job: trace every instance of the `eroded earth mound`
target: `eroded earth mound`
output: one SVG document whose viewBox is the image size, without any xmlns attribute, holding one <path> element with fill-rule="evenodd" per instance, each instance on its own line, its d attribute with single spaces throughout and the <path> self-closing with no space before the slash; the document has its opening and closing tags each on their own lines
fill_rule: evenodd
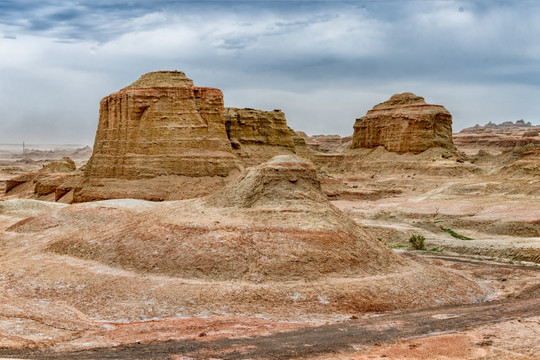
<svg viewBox="0 0 540 360">
<path fill-rule="evenodd" d="M 433 147 L 438 147 L 453 150 L 452 135 L 452 116 L 442 105 L 427 104 L 423 98 L 410 93 L 395 94 L 387 101 L 375 106 L 364 116 L 356 120 L 351 148 L 374 148 L 382 145 L 388 151 L 399 153 L 419 153 Z"/>
<path fill-rule="evenodd" d="M 456 273 L 418 262 L 394 252 L 375 239 L 346 215 L 331 204 L 321 192 L 315 169 L 310 162 L 295 156 L 278 156 L 266 163 L 247 170 L 238 182 L 232 183 L 220 192 L 206 198 L 160 203 L 137 200 L 112 200 L 72 205 L 38 203 L 28 200 L 13 200 L 0 202 L 1 247 L 0 288 L 9 297 L 11 322 L 29 322 L 27 315 L 40 320 L 42 338 L 33 334 L 33 341 L 44 341 L 46 336 L 68 338 L 100 326 L 96 321 L 130 321 L 155 317 L 248 315 L 277 319 L 328 319 L 362 311 L 398 309 L 478 301 L 489 296 L 490 289 Z M 28 315 L 25 310 L 31 303 L 48 304 L 36 308 Z M 23 338 L 31 338 L 31 327 L 19 334 Z"/>
</svg>

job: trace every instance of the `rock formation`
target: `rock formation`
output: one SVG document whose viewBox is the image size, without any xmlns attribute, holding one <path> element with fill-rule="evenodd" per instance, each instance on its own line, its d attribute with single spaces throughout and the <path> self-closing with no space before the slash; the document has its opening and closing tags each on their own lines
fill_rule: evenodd
<svg viewBox="0 0 540 360">
<path fill-rule="evenodd" d="M 81 172 L 76 172 L 76 166 L 74 161 L 70 157 L 65 157 L 61 160 L 51 162 L 38 171 L 26 173 L 13 178 L 6 181 L 5 198 L 16 198 L 37 199 L 47 201 L 60 201 L 68 203 L 72 203 L 72 196 L 65 197 L 66 194 L 73 193 L 74 189 L 79 187 L 82 180 L 82 176 Z"/>
<path fill-rule="evenodd" d="M 364 116 L 356 120 L 351 148 L 373 148 L 381 146 L 392 152 L 401 153 L 419 153 L 434 147 L 439 147 L 453 150 L 452 135 L 452 116 L 443 106 L 426 104 L 423 98 L 410 93 L 395 94 L 387 101 L 375 106 Z"/>
<path fill-rule="evenodd" d="M 239 156 L 244 164 L 248 166 L 256 165 L 269 159 L 277 155 L 295 153 L 295 145 L 286 122 L 285 114 L 281 110 L 265 111 L 248 108 L 241 109 L 235 108 L 225 108 L 225 123 L 227 134 L 230 140 L 235 153 Z"/>
<path fill-rule="evenodd" d="M 179 71 L 160 71 L 146 74 L 129 86 L 104 98 L 100 104 L 100 117 L 92 156 L 87 166 L 83 188 L 76 195 L 76 201 L 86 201 L 109 198 L 128 197 L 152 199 L 188 198 L 190 194 L 175 193 L 164 189 L 168 185 L 182 187 L 182 180 L 162 178 L 183 176 L 191 178 L 187 187 L 192 186 L 195 178 L 211 178 L 212 184 L 239 168 L 239 162 L 232 150 L 225 128 L 223 97 L 221 90 L 194 86 L 192 81 Z M 198 187 L 203 194 L 207 186 L 206 182 Z"/>
<path fill-rule="evenodd" d="M 305 132 L 301 131 L 297 131 L 298 136 L 302 137 L 305 141 L 306 145 L 313 150 L 323 153 L 338 153 L 350 148 L 352 140 L 352 136 L 342 137 L 338 135 L 318 135 L 308 136 Z"/>
<path fill-rule="evenodd" d="M 320 144 L 311 137 L 307 135 L 304 131 L 295 131 L 296 135 L 303 140 L 303 145 L 306 146 L 315 151 L 320 151 Z"/>
<path fill-rule="evenodd" d="M 524 120 L 519 120 L 514 123 L 509 121 L 498 125 L 490 122 L 484 126 L 476 125 L 473 127 L 463 129 L 459 133 L 453 134 L 454 143 L 459 150 L 469 155 L 474 155 L 481 151 L 495 155 L 505 151 L 531 144 L 536 145 L 540 145 L 540 126 L 534 126 L 529 122 L 525 123 Z"/>
<path fill-rule="evenodd" d="M 284 113 L 279 110 L 267 111 L 248 109 L 224 108 L 222 92 L 218 89 L 197 87 L 180 71 L 160 71 L 146 74 L 131 85 L 104 98 L 100 105 L 100 115 L 93 153 L 85 172 L 85 179 L 81 189 L 75 193 L 75 201 L 80 202 L 116 198 L 135 198 L 151 200 L 173 200 L 202 196 L 220 188 L 244 166 L 256 165 L 276 155 L 295 153 L 295 144 L 287 125 Z"/>
</svg>

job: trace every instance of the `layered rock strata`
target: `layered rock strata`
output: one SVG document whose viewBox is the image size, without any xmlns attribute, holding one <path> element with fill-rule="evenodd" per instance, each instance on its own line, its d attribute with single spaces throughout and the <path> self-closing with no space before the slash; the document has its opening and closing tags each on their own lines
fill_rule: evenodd
<svg viewBox="0 0 540 360">
<path fill-rule="evenodd" d="M 342 152 L 350 147 L 352 140 L 352 136 L 348 136 L 342 137 L 338 135 L 318 135 L 308 136 L 305 132 L 301 131 L 296 131 L 297 135 L 304 139 L 305 143 L 311 149 L 318 152 L 330 154 Z"/>
<path fill-rule="evenodd" d="M 241 109 L 235 108 L 225 108 L 225 124 L 228 137 L 235 152 L 241 159 L 243 163 L 249 166 L 255 165 L 265 161 L 277 155 L 295 154 L 295 145 L 286 121 L 285 115 L 281 110 L 265 111 L 248 108 Z"/>
<path fill-rule="evenodd" d="M 4 198 L 9 199 L 13 198 L 36 199 L 46 201 L 59 201 L 68 203 L 72 203 L 72 196 L 64 196 L 70 193 L 72 194 L 76 188 L 80 187 L 82 179 L 82 171 L 76 171 L 76 166 L 73 160 L 69 157 L 65 157 L 61 160 L 51 162 L 38 171 L 26 173 L 13 178 L 6 181 L 6 185 Z"/>
<path fill-rule="evenodd" d="M 356 120 L 351 148 L 374 148 L 382 145 L 388 151 L 399 153 L 420 153 L 430 148 L 437 147 L 453 150 L 452 135 L 452 116 L 443 106 L 427 104 L 423 98 L 410 93 L 395 94 L 387 101 L 375 106 L 364 116 Z"/>
<path fill-rule="evenodd" d="M 216 183 L 216 177 L 226 177 L 233 171 L 239 168 L 239 162 L 232 150 L 225 128 L 223 97 L 222 92 L 218 89 L 194 86 L 192 81 L 179 71 L 160 71 L 146 74 L 129 86 L 104 98 L 100 104 L 100 115 L 93 152 L 85 173 L 85 182 L 81 191 L 76 194 L 76 201 L 86 201 L 110 198 L 127 197 L 160 199 L 181 198 L 190 195 L 179 193 L 177 197 L 172 193 L 160 190 L 164 185 L 181 186 L 182 181 L 175 179 L 162 179 L 165 177 L 214 178 L 209 182 Z"/>
<path fill-rule="evenodd" d="M 509 121 L 498 125 L 490 122 L 484 126 L 476 125 L 473 127 L 463 129 L 459 133 L 453 134 L 454 143 L 460 152 L 461 150 L 468 155 L 474 155 L 482 151 L 495 155 L 507 150 L 531 144 L 536 146 L 540 145 L 540 126 L 534 126 L 529 122 L 525 123 L 523 120 L 519 120 L 514 123 Z"/>
</svg>

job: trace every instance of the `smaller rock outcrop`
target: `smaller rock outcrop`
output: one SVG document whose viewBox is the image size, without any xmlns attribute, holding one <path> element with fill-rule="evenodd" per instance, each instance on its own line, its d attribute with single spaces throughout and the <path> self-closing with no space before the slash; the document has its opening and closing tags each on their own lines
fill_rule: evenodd
<svg viewBox="0 0 540 360">
<path fill-rule="evenodd" d="M 364 116 L 356 120 L 351 148 L 374 148 L 382 145 L 388 151 L 399 153 L 420 153 L 430 148 L 437 147 L 453 150 L 452 133 L 452 116 L 442 105 L 427 104 L 422 97 L 409 93 L 395 94 L 387 101 L 375 106 Z"/>
<path fill-rule="evenodd" d="M 322 192 L 316 169 L 312 162 L 298 156 L 290 155 L 275 156 L 267 162 L 246 170 L 238 180 L 230 184 L 222 190 L 210 196 L 207 202 L 210 206 L 248 208 L 281 204 L 298 204 L 308 200 L 315 203 L 327 203 L 326 197 Z"/>
<path fill-rule="evenodd" d="M 59 161 L 55 161 L 51 162 L 43 167 L 41 171 L 41 172 L 45 172 L 58 173 L 58 172 L 67 173 L 75 171 L 77 167 L 76 166 L 75 162 L 69 157 L 63 157 L 63 159 Z"/>
<path fill-rule="evenodd" d="M 51 162 L 38 171 L 20 175 L 6 181 L 5 197 L 37 199 L 48 201 L 60 201 L 68 203 L 72 202 L 72 196 L 64 197 L 66 194 L 71 193 L 78 187 L 82 181 L 82 172 L 76 172 L 76 164 L 70 157 L 65 157 L 61 160 Z"/>
<path fill-rule="evenodd" d="M 265 161 L 277 155 L 295 154 L 295 146 L 286 121 L 285 114 L 280 110 L 266 111 L 247 108 L 242 109 L 234 108 L 225 108 L 225 121 L 226 131 L 234 151 L 242 160 L 245 165 L 252 166 Z"/>
<path fill-rule="evenodd" d="M 295 146 L 295 150 L 296 154 L 309 159 L 313 156 L 314 151 L 312 149 L 307 143 L 306 137 L 308 137 L 304 132 L 300 131 L 296 131 L 289 127 L 289 131 L 293 140 Z"/>
<path fill-rule="evenodd" d="M 327 154 L 339 153 L 349 148 L 351 144 L 352 140 L 352 136 L 347 136 L 343 137 L 338 135 L 318 135 L 308 136 L 305 132 L 301 131 L 297 131 L 297 135 L 304 139 L 306 145 L 311 149 L 315 151 Z"/>
</svg>

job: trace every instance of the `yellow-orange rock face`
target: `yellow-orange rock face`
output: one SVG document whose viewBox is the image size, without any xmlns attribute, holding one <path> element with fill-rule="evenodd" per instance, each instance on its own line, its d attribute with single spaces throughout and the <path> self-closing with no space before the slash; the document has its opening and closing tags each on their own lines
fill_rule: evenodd
<svg viewBox="0 0 540 360">
<path fill-rule="evenodd" d="M 225 120 L 227 133 L 236 154 L 242 159 L 243 163 L 249 166 L 255 165 L 265 161 L 277 155 L 289 155 L 295 153 L 295 145 L 285 118 L 285 114 L 281 110 L 265 111 L 246 108 L 242 109 L 234 108 L 225 108 Z"/>
<path fill-rule="evenodd" d="M 90 177 L 147 178 L 162 175 L 210 176 L 227 176 L 231 170 L 237 167 L 225 129 L 223 121 L 223 96 L 220 90 L 211 88 L 197 87 L 180 72 L 158 72 L 144 75 L 132 85 L 106 97 L 100 102 L 100 116 L 93 154 L 89 162 L 87 173 Z"/>
<path fill-rule="evenodd" d="M 143 190 L 138 196 L 136 189 L 128 188 L 140 186 L 140 181 L 125 182 L 126 191 L 116 188 L 113 193 L 107 193 L 107 179 L 137 180 L 171 176 L 200 177 L 224 177 L 240 166 L 233 151 L 225 129 L 223 95 L 219 89 L 193 86 L 193 82 L 180 71 L 160 71 L 146 74 L 133 84 L 104 98 L 100 104 L 100 117 L 93 152 L 85 173 L 85 183 L 82 189 L 76 196 L 76 201 L 85 201 L 109 198 L 128 197 L 148 198 Z M 150 197 L 161 199 L 171 198 L 170 194 L 161 197 L 157 188 Z M 153 187 L 151 183 L 145 180 L 143 188 Z"/>
<path fill-rule="evenodd" d="M 395 94 L 386 102 L 376 105 L 364 116 L 356 120 L 351 148 L 371 148 L 382 146 L 389 151 L 399 153 L 419 153 L 434 147 L 439 147 L 453 150 L 452 135 L 452 115 L 442 106 L 438 105 L 426 104 L 423 98 L 410 93 Z"/>
</svg>

